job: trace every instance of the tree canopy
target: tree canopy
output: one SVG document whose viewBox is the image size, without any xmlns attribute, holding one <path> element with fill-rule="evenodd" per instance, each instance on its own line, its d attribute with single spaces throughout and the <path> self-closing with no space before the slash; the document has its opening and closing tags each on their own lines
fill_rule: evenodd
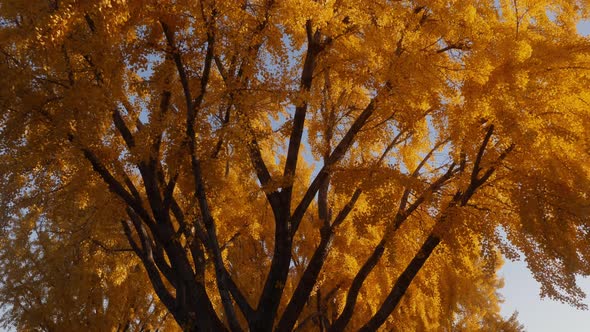
<svg viewBox="0 0 590 332">
<path fill-rule="evenodd" d="M 359 0 L 48 0 L 38 1 L 4 0 L 0 2 L 0 256 L 0 301 L 4 306 L 3 322 L 24 331 L 104 330 L 109 331 L 182 330 L 193 331 L 389 330 L 410 331 L 521 331 L 516 317 L 504 318 L 499 311 L 501 279 L 496 275 L 504 257 L 524 260 L 546 296 L 583 308 L 584 293 L 576 284 L 576 276 L 590 276 L 590 39 L 578 34 L 576 26 L 590 15 L 587 1 Z"/>
</svg>

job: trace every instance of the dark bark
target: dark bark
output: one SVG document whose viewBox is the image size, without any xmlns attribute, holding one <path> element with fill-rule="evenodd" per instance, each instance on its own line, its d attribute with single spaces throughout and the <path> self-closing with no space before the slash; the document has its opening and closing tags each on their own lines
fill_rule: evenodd
<svg viewBox="0 0 590 332">
<path fill-rule="evenodd" d="M 357 134 L 364 125 L 375 110 L 375 99 L 374 97 L 360 115 L 359 115 L 331 154 L 328 160 L 316 176 L 309 187 L 301 201 L 295 209 L 291 217 L 291 235 L 295 234 L 304 215 L 323 182 L 326 180 L 329 175 L 329 168 L 341 160 L 352 145 Z"/>
<path fill-rule="evenodd" d="M 382 325 L 397 306 L 413 280 L 436 248 L 442 241 L 441 237 L 437 234 L 438 230 L 437 228 L 446 222 L 450 215 L 452 210 L 466 206 L 475 193 L 489 178 L 496 171 L 498 163 L 501 163 L 514 148 L 514 143 L 502 152 L 492 165 L 484 173 L 480 178 L 479 174 L 482 170 L 480 166 L 484 154 L 494 130 L 493 125 L 490 125 L 475 158 L 469 184 L 464 191 L 458 190 L 447 207 L 442 213 L 433 230 L 429 235 L 419 250 L 393 286 L 390 292 L 376 313 L 359 331 L 376 331 Z M 461 161 L 460 171 L 464 170 L 464 161 Z"/>
<path fill-rule="evenodd" d="M 298 160 L 302 137 L 308 105 L 306 100 L 296 106 L 293 122 L 293 127 L 291 132 L 284 171 L 284 176 L 290 183 L 287 187 L 283 188 L 283 194 L 286 200 L 290 203 L 292 190 L 292 183 Z M 319 31 L 313 31 L 312 23 L 310 19 L 306 23 L 307 40 L 308 44 L 307 51 L 301 75 L 300 93 L 305 94 L 311 90 L 314 70 L 316 66 L 316 58 L 320 50 L 320 46 L 319 42 L 320 35 Z"/>
<path fill-rule="evenodd" d="M 193 100 L 189 86 L 187 74 L 179 52 L 176 46 L 174 33 L 170 29 L 166 23 L 161 22 L 162 27 L 175 64 L 179 75 L 185 98 L 187 111 L 186 122 L 186 135 L 191 163 L 195 188 L 194 195 L 197 200 L 207 235 L 214 262 L 216 279 L 221 299 L 228 322 L 232 331 L 240 331 L 241 329 L 234 308 L 229 291 L 228 282 L 229 276 L 223 262 L 216 232 L 216 227 L 208 204 L 201 167 L 201 162 L 197 154 L 197 146 L 195 128 L 196 116 L 204 98 L 209 80 L 214 54 L 215 39 L 212 31 L 208 31 L 207 46 L 203 69 L 201 76 L 201 87 L 197 97 Z"/>
<path fill-rule="evenodd" d="M 256 312 L 256 316 L 254 320 L 250 322 L 250 329 L 254 331 L 268 331 L 272 330 L 276 314 L 288 275 L 290 269 L 292 246 L 293 242 L 288 230 L 287 223 L 288 211 L 283 208 L 280 212 L 280 217 L 275 223 L 275 232 L 273 256 L 271 262 L 270 270 L 265 281 L 262 293 Z"/>
<path fill-rule="evenodd" d="M 256 318 L 252 325 L 253 330 L 268 331 L 272 329 L 279 304 L 289 273 L 291 261 L 291 254 L 293 243 L 293 236 L 289 228 L 290 210 L 293 178 L 295 174 L 308 105 L 307 100 L 296 106 L 283 177 L 290 183 L 283 188 L 279 196 L 281 208 L 272 207 L 275 214 L 275 229 L 274 250 L 270 270 L 265 281 L 261 297 L 257 309 Z M 308 38 L 308 47 L 301 75 L 300 92 L 305 94 L 311 90 L 314 69 L 316 65 L 316 58 L 320 51 L 320 31 L 313 32 L 312 22 L 307 20 L 306 27 Z M 269 201 L 276 199 L 273 197 L 269 197 Z"/>
<path fill-rule="evenodd" d="M 418 252 L 395 283 L 392 290 L 387 297 L 377 312 L 359 331 L 367 332 L 370 331 L 376 331 L 383 324 L 399 303 L 412 281 L 421 269 L 427 260 L 441 241 L 441 239 L 436 236 L 431 234 L 426 240 Z"/>
<path fill-rule="evenodd" d="M 339 213 L 331 226 L 329 224 L 324 226 L 321 233 L 321 240 L 305 270 L 277 326 L 277 331 L 288 331 L 292 330 L 304 307 L 317 281 L 317 279 L 329 252 L 333 240 L 335 235 L 334 230 L 337 227 L 343 222 L 351 211 L 359 197 L 362 191 L 360 189 L 356 189 L 348 203 L 343 208 Z"/>
<path fill-rule="evenodd" d="M 397 213 L 392 222 L 392 231 L 385 234 L 380 242 L 375 248 L 370 256 L 355 276 L 347 295 L 344 309 L 332 326 L 329 331 L 343 331 L 352 317 L 358 296 L 363 285 L 370 272 L 376 267 L 384 252 L 387 241 L 411 214 L 415 210 L 420 206 L 425 199 L 426 195 L 429 195 L 442 187 L 453 175 L 455 165 L 453 163 L 446 172 L 430 185 L 428 189 L 421 195 L 406 209 L 409 196 L 409 189 L 406 189 L 402 195 Z M 420 169 L 424 165 L 421 162 L 412 174 L 413 177 L 417 176 Z M 430 153 L 423 160 L 429 159 Z"/>
<path fill-rule="evenodd" d="M 348 292 L 345 307 L 340 315 L 330 328 L 329 332 L 343 331 L 352 317 L 357 298 L 361 288 L 366 278 L 378 263 L 385 250 L 385 241 L 382 240 L 375 249 L 371 255 L 363 265 L 355 277 Z"/>
</svg>

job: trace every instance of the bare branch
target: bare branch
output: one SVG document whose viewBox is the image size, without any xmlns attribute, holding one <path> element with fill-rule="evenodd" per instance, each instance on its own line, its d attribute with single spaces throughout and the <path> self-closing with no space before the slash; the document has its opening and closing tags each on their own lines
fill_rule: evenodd
<svg viewBox="0 0 590 332">
<path fill-rule="evenodd" d="M 301 201 L 295 209 L 291 217 L 290 232 L 292 236 L 295 234 L 304 215 L 320 187 L 323 182 L 329 176 L 330 168 L 343 158 L 345 154 L 352 145 L 357 134 L 364 125 L 368 119 L 374 112 L 376 105 L 376 98 L 373 98 L 363 111 L 357 118 L 339 143 L 331 154 L 327 161 L 323 166 L 312 182 Z"/>
<path fill-rule="evenodd" d="M 175 308 L 175 300 L 164 284 L 158 271 L 153 261 L 149 259 L 150 255 L 145 246 L 143 251 L 138 247 L 133 238 L 129 224 L 129 222 L 123 221 L 122 223 L 125 234 L 127 237 L 129 242 L 142 261 L 145 268 L 156 293 L 164 305 L 168 308 Z M 179 322 L 183 320 L 176 311 L 171 310 L 171 312 Z"/>
<path fill-rule="evenodd" d="M 283 176 L 289 181 L 289 185 L 284 189 L 284 193 L 286 201 L 290 201 L 291 197 L 292 185 L 293 178 L 295 174 L 299 153 L 308 105 L 308 100 L 303 100 L 296 107 L 288 148 L 286 161 Z M 319 29 L 313 32 L 312 21 L 307 19 L 306 25 L 307 39 L 308 47 L 301 74 L 300 91 L 298 92 L 302 95 L 306 95 L 311 89 L 313 77 L 313 72 L 316 65 L 316 58 L 320 50 L 319 40 L 320 36 Z"/>
<path fill-rule="evenodd" d="M 129 149 L 133 149 L 135 146 L 135 141 L 133 136 L 131 132 L 128 128 L 122 116 L 117 108 L 116 107 L 113 111 L 113 121 L 115 125 L 115 126 L 123 138 L 125 142 Z"/>
<path fill-rule="evenodd" d="M 480 166 L 485 150 L 493 133 L 494 129 L 494 125 L 490 125 L 487 131 L 483 141 L 479 149 L 475 159 L 473 168 L 471 176 L 471 180 L 472 182 L 476 182 L 479 173 L 481 169 Z"/>
<path fill-rule="evenodd" d="M 135 252 L 135 250 L 133 247 L 129 248 L 113 248 L 98 240 L 90 237 L 90 241 L 95 245 L 102 249 L 104 251 L 108 253 L 127 252 Z"/>
</svg>

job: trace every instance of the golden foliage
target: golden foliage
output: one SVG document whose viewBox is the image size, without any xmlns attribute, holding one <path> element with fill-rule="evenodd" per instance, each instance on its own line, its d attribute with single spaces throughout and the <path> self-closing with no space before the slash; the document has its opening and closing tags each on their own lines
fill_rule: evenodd
<svg viewBox="0 0 590 332">
<path fill-rule="evenodd" d="M 590 40 L 578 34 L 575 26 L 590 15 L 586 1 L 467 1 L 253 0 L 249 1 L 121 0 L 4 0 L 0 5 L 0 269 L 0 300 L 7 307 L 4 322 L 25 330 L 251 329 L 256 330 L 394 328 L 401 331 L 520 331 L 516 318 L 503 319 L 499 313 L 501 280 L 495 275 L 504 255 L 512 259 L 523 256 L 545 295 L 582 308 L 583 291 L 576 285 L 575 276 L 590 276 L 590 74 Z"/>
</svg>

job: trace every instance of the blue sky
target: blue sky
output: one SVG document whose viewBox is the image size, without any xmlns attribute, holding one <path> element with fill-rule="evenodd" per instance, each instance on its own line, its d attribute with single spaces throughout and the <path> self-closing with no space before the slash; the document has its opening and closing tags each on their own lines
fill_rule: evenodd
<svg viewBox="0 0 590 332">
<path fill-rule="evenodd" d="M 527 331 L 532 332 L 552 332 L 556 331 L 571 332 L 585 332 L 590 330 L 590 311 L 578 310 L 568 305 L 547 298 L 539 299 L 540 287 L 539 283 L 535 281 L 523 262 L 516 262 L 506 261 L 505 266 L 500 270 L 500 275 L 504 277 L 505 282 L 505 286 L 500 292 L 504 297 L 505 301 L 502 307 L 502 312 L 504 316 L 509 317 L 516 309 L 519 313 L 519 321 L 525 325 Z M 579 279 L 580 284 L 586 293 L 590 294 L 590 279 Z M 585 303 L 590 306 L 590 300 L 586 299 Z"/>
</svg>

